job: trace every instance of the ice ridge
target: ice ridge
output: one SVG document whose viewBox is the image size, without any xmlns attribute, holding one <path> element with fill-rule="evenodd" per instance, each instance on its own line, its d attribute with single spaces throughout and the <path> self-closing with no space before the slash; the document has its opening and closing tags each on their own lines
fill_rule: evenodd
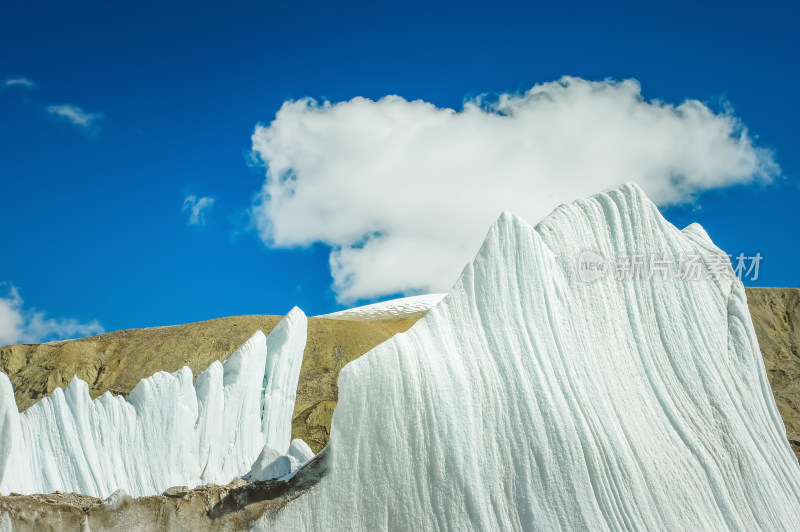
<svg viewBox="0 0 800 532">
<path fill-rule="evenodd" d="M 768 383 L 741 284 L 727 265 L 708 278 L 694 280 L 669 276 L 617 278 L 619 258 L 634 255 L 682 258 L 699 254 L 706 269 L 712 265 L 707 253 L 721 253 L 698 225 L 682 232 L 667 222 L 636 185 L 630 184 L 560 207 L 535 227 L 511 213 L 504 213 L 493 226 L 477 256 L 465 269 L 449 294 L 412 327 L 347 365 L 339 374 L 339 403 L 334 413 L 328 449 L 330 469 L 315 488 L 274 514 L 263 516 L 259 530 L 794 530 L 800 521 L 800 467 L 792 453 Z M 581 277 L 579 256 L 588 250 L 611 271 L 590 281 Z"/>
</svg>

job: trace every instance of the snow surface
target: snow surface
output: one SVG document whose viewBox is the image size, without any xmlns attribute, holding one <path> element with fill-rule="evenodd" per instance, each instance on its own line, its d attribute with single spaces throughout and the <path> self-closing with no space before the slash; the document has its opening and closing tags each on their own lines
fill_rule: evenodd
<svg viewBox="0 0 800 532">
<path fill-rule="evenodd" d="M 187 366 L 172 374 L 160 372 L 139 382 L 127 399 L 107 392 L 92 402 L 86 382 L 75 377 L 65 390 L 58 389 L 19 415 L 8 376 L 0 373 L 0 492 L 47 493 L 57 490 L 106 497 L 120 488 L 134 496 L 157 494 L 169 487 L 180 485 L 191 487 L 206 483 L 225 483 L 248 472 L 265 445 L 285 455 L 290 447 L 291 419 L 307 333 L 307 319 L 301 310 L 295 308 L 276 325 L 268 338 L 259 330 L 223 363 L 216 361 L 193 382 L 192 372 Z"/>
<path fill-rule="evenodd" d="M 427 311 L 441 301 L 447 294 L 426 294 L 395 299 L 336 312 L 319 316 L 325 318 L 359 321 L 364 321 L 405 317 Z"/>
<path fill-rule="evenodd" d="M 289 456 L 283 454 L 269 446 L 265 446 L 254 463 L 251 469 L 243 478 L 248 481 L 258 481 L 269 480 L 279 478 L 289 474 L 292 470 L 292 462 Z"/>
<path fill-rule="evenodd" d="M 299 439 L 292 440 L 287 452 L 283 454 L 266 444 L 249 471 L 243 478 L 248 481 L 259 481 L 276 479 L 287 480 L 315 456 L 313 451 L 304 440 Z"/>
<path fill-rule="evenodd" d="M 289 503 L 277 516 L 263 516 L 258 527 L 271 530 L 797 530 L 800 522 L 800 468 L 791 451 L 765 373 L 741 283 L 728 270 L 717 280 L 646 279 L 622 281 L 607 275 L 589 284 L 578 279 L 576 256 L 587 249 L 608 258 L 651 251 L 669 254 L 719 252 L 698 225 L 683 233 L 667 222 L 636 185 L 628 185 L 558 208 L 535 228 L 513 214 L 504 214 L 491 229 L 477 257 L 465 269 L 451 292 L 407 332 L 397 335 L 345 367 L 339 375 L 339 401 L 333 417 L 329 448 L 331 468 L 313 490 Z"/>
<path fill-rule="evenodd" d="M 289 448 L 288 455 L 296 460 L 299 464 L 303 465 L 312 459 L 315 455 L 313 451 L 307 443 L 303 440 L 298 438 L 293 440 L 292 441 Z"/>
</svg>

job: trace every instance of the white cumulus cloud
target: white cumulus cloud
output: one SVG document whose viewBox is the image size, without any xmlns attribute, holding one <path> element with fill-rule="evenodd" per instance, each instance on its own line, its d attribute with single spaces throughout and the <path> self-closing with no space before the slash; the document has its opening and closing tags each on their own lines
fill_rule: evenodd
<svg viewBox="0 0 800 532">
<path fill-rule="evenodd" d="M 339 300 L 344 303 L 396 293 L 445 292 L 477 250 L 490 224 L 504 210 L 512 210 L 534 223 L 560 204 L 630 181 L 636 181 L 656 203 L 663 206 L 691 201 L 704 190 L 772 180 L 781 173 L 770 151 L 757 147 L 741 121 L 730 110 L 715 112 L 698 100 L 687 100 L 677 105 L 644 98 L 637 80 L 593 82 L 567 76 L 558 81 L 539 84 L 522 94 L 504 94 L 467 100 L 460 110 L 438 107 L 430 103 L 388 96 L 376 101 L 358 97 L 338 104 L 308 99 L 285 102 L 270 125 L 258 125 L 252 137 L 253 151 L 266 166 L 266 180 L 252 210 L 261 238 L 269 246 L 287 248 L 321 242 L 331 246 L 330 267 Z"/>
<path fill-rule="evenodd" d="M 22 77 L 12 77 L 6 79 L 3 83 L 3 87 L 19 87 L 28 89 L 35 88 L 36 84 L 28 78 Z"/>
<path fill-rule="evenodd" d="M 195 195 L 188 195 L 184 200 L 182 208 L 182 212 L 189 212 L 189 225 L 204 225 L 206 222 L 206 213 L 213 205 L 216 200 L 212 197 L 201 197 L 199 198 Z"/>
<path fill-rule="evenodd" d="M 82 337 L 103 333 L 104 329 L 96 319 L 86 324 L 74 318 L 47 318 L 45 312 L 40 312 L 33 308 L 26 308 L 17 288 L 7 283 L 0 283 L 6 286 L 6 297 L 0 297 L 0 346 L 17 343 L 34 343 Z"/>
<path fill-rule="evenodd" d="M 47 107 L 47 112 L 57 116 L 80 128 L 88 129 L 94 125 L 98 119 L 102 118 L 102 113 L 90 113 L 77 106 L 69 104 L 63 104 L 61 105 L 51 105 Z"/>
</svg>

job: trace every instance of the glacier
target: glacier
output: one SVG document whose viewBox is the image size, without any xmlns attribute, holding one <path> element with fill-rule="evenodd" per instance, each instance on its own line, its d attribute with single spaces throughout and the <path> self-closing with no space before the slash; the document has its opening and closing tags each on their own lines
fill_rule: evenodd
<svg viewBox="0 0 800 532">
<path fill-rule="evenodd" d="M 746 303 L 744 290 L 728 263 L 712 277 L 694 280 L 665 275 L 648 278 L 602 275 L 588 282 L 581 279 L 576 258 L 585 252 L 606 260 L 637 254 L 683 257 L 701 254 L 708 270 L 713 256 L 722 254 L 698 224 L 681 231 L 667 222 L 636 185 L 630 184 L 558 208 L 536 226 L 505 212 L 493 226 L 479 252 L 444 299 L 414 325 L 346 366 L 339 375 L 339 401 L 333 416 L 326 474 L 312 490 L 258 521 L 260 530 L 796 530 L 800 521 L 800 467 L 792 453 L 769 386 Z"/>
<path fill-rule="evenodd" d="M 283 455 L 290 451 L 291 424 L 296 392 L 307 336 L 307 318 L 299 308 L 293 308 L 275 327 L 266 338 L 260 330 L 254 334 L 224 362 L 215 361 L 193 381 L 192 371 L 187 366 L 173 373 L 160 372 L 139 382 L 127 399 L 107 392 L 94 400 L 90 399 L 88 384 L 75 377 L 64 391 L 60 388 L 19 414 L 8 376 L 0 372 L 0 492 L 47 493 L 54 491 L 77 492 L 103 498 L 121 489 L 134 496 L 157 494 L 172 486 L 195 486 L 207 483 L 227 484 L 233 478 L 246 474 L 266 446 Z M 291 451 L 301 457 L 304 448 L 295 443 Z"/>
</svg>

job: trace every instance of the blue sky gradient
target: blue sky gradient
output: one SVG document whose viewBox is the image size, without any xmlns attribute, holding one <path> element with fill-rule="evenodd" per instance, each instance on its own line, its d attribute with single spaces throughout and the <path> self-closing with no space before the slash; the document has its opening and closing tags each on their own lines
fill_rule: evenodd
<svg viewBox="0 0 800 532">
<path fill-rule="evenodd" d="M 486 92 L 520 91 L 567 74 L 593 80 L 636 78 L 646 97 L 677 103 L 694 97 L 719 110 L 729 102 L 761 147 L 772 149 L 784 176 L 771 186 L 743 186 L 701 194 L 695 205 L 666 209 L 665 216 L 679 227 L 698 220 L 720 247 L 732 253 L 763 254 L 759 286 L 800 286 L 800 254 L 795 233 L 800 223 L 800 141 L 798 4 L 774 1 L 755 4 L 678 2 L 667 4 L 637 2 L 593 3 L 313 3 L 144 1 L 133 3 L 87 1 L 74 4 L 10 0 L 0 8 L 0 80 L 26 78 L 36 86 L 11 85 L 0 88 L 0 281 L 17 286 L 27 307 L 83 321 L 98 320 L 106 330 L 183 323 L 236 314 L 284 314 L 295 304 L 311 315 L 338 310 L 328 265 L 329 248 L 321 244 L 294 250 L 269 250 L 248 225 L 248 208 L 264 181 L 264 170 L 250 161 L 251 135 L 257 122 L 269 123 L 284 101 L 308 96 L 339 101 L 361 96 L 377 99 L 390 93 L 459 109 L 464 99 Z M 189 195 L 215 197 L 203 225 L 188 225 L 182 202 Z M 77 125 L 48 107 L 68 104 L 91 114 L 86 125 Z"/>
</svg>

